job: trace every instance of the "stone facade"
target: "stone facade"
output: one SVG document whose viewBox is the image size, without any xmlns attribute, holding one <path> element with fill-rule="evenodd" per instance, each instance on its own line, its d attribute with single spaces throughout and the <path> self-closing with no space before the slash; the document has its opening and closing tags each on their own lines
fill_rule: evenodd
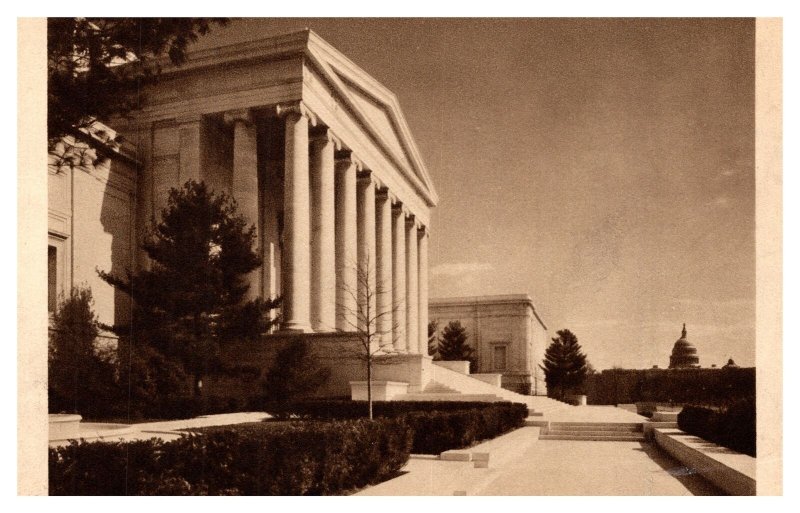
<svg viewBox="0 0 800 513">
<path fill-rule="evenodd" d="M 57 165 L 58 159 L 51 155 L 48 176 L 48 310 L 52 312 L 60 299 L 74 286 L 91 288 L 95 302 L 94 310 L 103 324 L 125 323 L 130 317 L 130 301 L 128 297 L 99 279 L 97 269 L 120 274 L 133 267 L 135 260 L 136 163 L 127 152 L 121 152 L 110 159 L 105 159 L 93 164 L 71 167 Z M 86 161 L 94 160 L 95 154 L 89 154 Z"/>
<path fill-rule="evenodd" d="M 502 373 L 502 387 L 522 394 L 547 395 L 543 371 L 538 367 L 543 359 L 547 341 L 547 328 L 536 311 L 531 299 L 527 294 L 508 295 L 449 298 L 431 298 L 429 309 L 429 318 L 437 322 L 439 333 L 451 321 L 459 321 L 466 329 L 468 338 L 467 343 L 474 349 L 477 360 L 477 373 Z"/>
<path fill-rule="evenodd" d="M 258 251 L 264 264 L 249 277 L 252 296 L 283 297 L 280 328 L 276 336 L 352 332 L 356 328 L 357 298 L 371 297 L 371 311 L 388 312 L 375 322 L 386 333 L 382 342 L 388 352 L 427 355 L 428 269 L 427 259 L 430 212 L 439 199 L 394 95 L 312 31 L 307 31 L 190 53 L 188 62 L 179 68 L 166 63 L 159 81 L 143 90 L 144 105 L 129 119 L 109 122 L 130 141 L 133 159 L 118 154 L 106 168 L 50 171 L 50 241 L 54 248 L 52 289 L 58 294 L 83 281 L 92 287 L 102 322 L 121 322 L 122 299 L 96 276 L 95 268 L 123 274 L 126 269 L 143 269 L 150 265 L 140 246 L 150 223 L 165 205 L 169 189 L 192 179 L 205 181 L 211 189 L 232 194 L 244 216 L 256 226 Z M 369 276 L 369 287 L 359 276 Z"/>
</svg>

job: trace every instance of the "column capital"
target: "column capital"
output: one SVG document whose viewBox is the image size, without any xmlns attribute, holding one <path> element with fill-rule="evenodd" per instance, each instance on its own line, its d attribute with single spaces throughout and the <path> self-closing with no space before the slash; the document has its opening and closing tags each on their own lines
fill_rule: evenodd
<svg viewBox="0 0 800 513">
<path fill-rule="evenodd" d="M 350 162 L 356 166 L 357 171 L 361 171 L 364 167 L 360 159 L 349 149 L 342 148 L 335 151 L 335 160 L 337 163 L 344 162 Z"/>
<path fill-rule="evenodd" d="M 407 228 L 412 228 L 416 229 L 418 226 L 418 221 L 414 215 L 410 211 L 406 218 L 406 224 Z"/>
<path fill-rule="evenodd" d="M 393 193 L 391 193 L 387 186 L 382 185 L 376 187 L 376 198 L 384 199 L 390 201 L 390 204 L 394 204 L 395 200 L 395 197 Z"/>
<path fill-rule="evenodd" d="M 374 173 L 368 169 L 361 169 L 357 174 L 357 179 L 359 183 L 366 183 L 364 184 L 373 183 L 378 188 L 378 183 Z"/>
<path fill-rule="evenodd" d="M 401 201 L 397 200 L 397 201 L 393 203 L 392 208 L 393 215 L 400 217 L 400 216 L 404 217 L 408 217 L 410 215 L 410 211 L 408 209 Z"/>
<path fill-rule="evenodd" d="M 297 100 L 298 101 L 287 102 L 276 105 L 275 110 L 278 117 L 284 117 L 292 114 L 308 118 L 310 126 L 317 126 L 319 123 L 317 116 L 306 106 L 304 102 Z"/>
<path fill-rule="evenodd" d="M 341 150 L 342 146 L 341 140 L 333 134 L 329 128 L 323 125 L 319 125 L 310 130 L 309 139 L 311 144 L 325 143 L 332 142 L 334 145 L 335 152 Z"/>
<path fill-rule="evenodd" d="M 375 172 L 369 169 L 364 169 L 362 168 L 357 175 L 360 182 L 370 182 L 374 184 L 376 189 L 381 189 L 386 188 L 386 186 L 381 179 L 377 176 Z"/>
<path fill-rule="evenodd" d="M 430 236 L 430 232 L 428 227 L 420 223 L 418 226 L 419 235 L 423 237 L 428 237 Z"/>
<path fill-rule="evenodd" d="M 238 109 L 227 111 L 223 113 L 223 122 L 227 125 L 232 125 L 238 122 L 242 122 L 248 125 L 252 125 L 254 122 L 254 117 L 251 110 L 246 108 Z"/>
</svg>

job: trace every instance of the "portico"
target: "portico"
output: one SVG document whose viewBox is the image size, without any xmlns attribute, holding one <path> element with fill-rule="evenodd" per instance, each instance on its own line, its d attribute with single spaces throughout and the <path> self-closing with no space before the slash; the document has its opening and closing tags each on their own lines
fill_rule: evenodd
<svg viewBox="0 0 800 513">
<path fill-rule="evenodd" d="M 229 193 L 237 202 L 239 211 L 256 229 L 256 241 L 263 266 L 248 277 L 251 297 L 282 297 L 280 333 L 340 333 L 369 328 L 385 353 L 427 354 L 427 257 L 431 210 L 439 201 L 395 96 L 313 32 L 304 32 L 189 54 L 189 62 L 179 68 L 166 67 L 161 79 L 146 92 L 147 102 L 127 131 L 136 133 L 144 167 L 137 191 L 140 215 L 152 216 L 163 206 L 168 188 L 179 186 L 186 178 L 202 179 L 216 191 Z"/>
</svg>

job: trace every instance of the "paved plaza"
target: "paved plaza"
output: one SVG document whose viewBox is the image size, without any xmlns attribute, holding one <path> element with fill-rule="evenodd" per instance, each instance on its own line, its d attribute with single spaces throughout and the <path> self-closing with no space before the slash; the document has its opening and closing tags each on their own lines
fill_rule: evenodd
<svg viewBox="0 0 800 513">
<path fill-rule="evenodd" d="M 664 453 L 651 443 L 633 442 L 600 442 L 548 440 L 535 443 L 514 461 L 507 464 L 490 483 L 478 492 L 482 495 L 608 495 L 641 496 L 664 495 L 671 496 L 694 495 L 721 495 L 720 491 Z"/>
</svg>

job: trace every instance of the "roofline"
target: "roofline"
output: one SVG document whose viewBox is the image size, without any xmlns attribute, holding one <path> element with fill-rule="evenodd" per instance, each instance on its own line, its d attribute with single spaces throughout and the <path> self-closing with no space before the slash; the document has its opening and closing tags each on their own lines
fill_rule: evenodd
<svg viewBox="0 0 800 513">
<path fill-rule="evenodd" d="M 538 313 L 530 295 L 522 293 L 520 294 L 490 295 L 478 296 L 467 296 L 436 298 L 429 298 L 429 306 L 476 306 L 506 304 L 515 304 L 524 303 L 530 307 L 535 317 L 544 329 L 548 329 Z"/>
<path fill-rule="evenodd" d="M 309 58 L 312 62 L 316 60 L 311 48 L 312 44 L 333 55 L 371 89 L 370 94 L 377 93 L 390 109 L 390 115 L 394 110 L 397 115 L 389 117 L 391 123 L 395 124 L 400 136 L 400 143 L 408 154 L 410 165 L 420 171 L 421 177 L 417 177 L 413 169 L 409 169 L 412 187 L 420 193 L 429 207 L 435 207 L 439 201 L 439 197 L 415 140 L 403 113 L 396 95 L 340 51 L 311 29 L 307 28 L 301 30 L 247 41 L 197 50 L 188 50 L 187 61 L 179 66 L 173 64 L 166 55 L 156 61 L 162 68 L 162 75 L 188 73 L 214 66 L 222 62 L 234 64 L 248 61 L 267 60 L 283 57 L 302 56 Z M 407 167 L 398 161 L 394 152 L 386 148 L 381 148 L 400 168 Z"/>
<path fill-rule="evenodd" d="M 162 74 L 174 74 L 189 71 L 194 71 L 216 65 L 220 62 L 233 63 L 251 60 L 266 59 L 281 56 L 299 55 L 303 53 L 310 39 L 311 30 L 307 28 L 302 30 L 235 43 L 197 50 L 189 49 L 186 62 L 180 65 L 174 65 L 166 55 L 156 60 L 157 64 L 162 67 Z"/>
</svg>

